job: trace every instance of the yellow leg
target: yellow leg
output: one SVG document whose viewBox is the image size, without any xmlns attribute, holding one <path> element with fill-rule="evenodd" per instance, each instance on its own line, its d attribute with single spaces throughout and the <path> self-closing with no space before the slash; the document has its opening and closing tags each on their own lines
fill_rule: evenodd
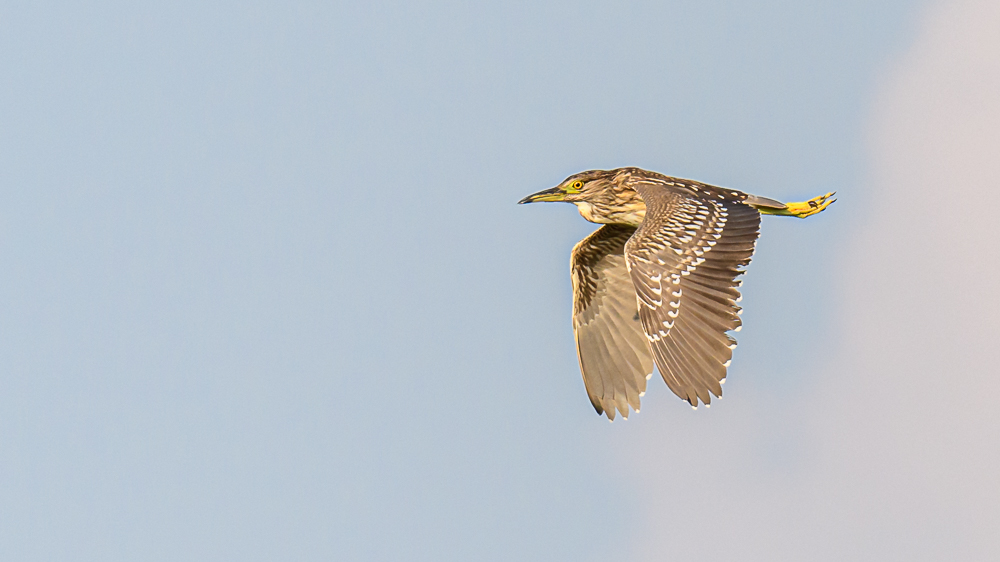
<svg viewBox="0 0 1000 562">
<path fill-rule="evenodd" d="M 821 212 L 837 200 L 832 198 L 835 193 L 831 192 L 821 196 L 816 197 L 805 202 L 798 202 L 786 203 L 784 209 L 771 208 L 765 207 L 757 207 L 762 214 L 766 214 L 784 216 L 794 216 L 800 218 L 805 218 Z"/>
</svg>

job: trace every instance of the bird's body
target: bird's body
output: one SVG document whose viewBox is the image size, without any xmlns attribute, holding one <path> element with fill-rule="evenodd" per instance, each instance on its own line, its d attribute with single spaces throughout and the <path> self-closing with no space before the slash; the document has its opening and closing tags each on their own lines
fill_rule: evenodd
<svg viewBox="0 0 1000 562">
<path fill-rule="evenodd" d="M 784 204 L 770 199 L 635 168 L 587 171 L 569 177 L 556 187 L 524 198 L 521 202 L 562 201 L 575 203 L 585 220 L 605 225 L 576 245 L 571 258 L 574 299 L 573 324 L 581 370 L 594 409 L 614 420 L 616 410 L 627 418 L 630 407 L 637 411 L 655 363 L 669 389 L 696 408 L 699 402 L 710 404 L 712 395 L 719 397 L 736 342 L 727 332 L 740 330 L 738 278 L 750 261 L 759 230 L 761 213 L 803 217 L 818 213 L 834 201 L 831 193 L 803 203 Z"/>
</svg>

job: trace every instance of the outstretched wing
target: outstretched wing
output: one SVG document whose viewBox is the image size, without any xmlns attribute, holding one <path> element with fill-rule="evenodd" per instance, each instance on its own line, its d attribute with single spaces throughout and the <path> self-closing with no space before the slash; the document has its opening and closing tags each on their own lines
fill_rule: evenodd
<svg viewBox="0 0 1000 562">
<path fill-rule="evenodd" d="M 645 392 L 647 380 L 653 370 L 653 362 L 648 343 L 639 320 L 634 287 L 625 264 L 624 250 L 626 242 L 636 229 L 626 225 L 605 225 L 576 245 L 571 255 L 571 266 L 574 298 L 573 325 L 581 371 L 590 400 L 599 414 L 604 413 L 613 421 L 617 410 L 627 419 L 630 406 L 638 412 L 640 406 L 640 398 Z"/>
<path fill-rule="evenodd" d="M 736 341 L 725 332 L 738 331 L 741 326 L 737 276 L 750 261 L 759 231 L 760 213 L 745 203 L 746 194 L 690 181 L 664 177 L 635 181 L 633 186 L 647 204 L 644 221 L 626 245 L 627 264 L 639 303 L 639 315 L 657 366 L 665 382 L 674 393 L 697 408 L 699 401 L 710 404 L 712 394 L 719 397 Z"/>
</svg>

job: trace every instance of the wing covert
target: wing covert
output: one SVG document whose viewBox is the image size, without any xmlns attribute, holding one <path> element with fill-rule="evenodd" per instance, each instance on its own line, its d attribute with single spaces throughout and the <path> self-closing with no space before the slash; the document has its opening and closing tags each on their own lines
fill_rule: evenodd
<svg viewBox="0 0 1000 562">
<path fill-rule="evenodd" d="M 727 332 L 740 330 L 738 278 L 750 261 L 759 231 L 760 213 L 745 203 L 747 194 L 689 181 L 663 177 L 633 181 L 631 186 L 641 195 L 646 205 L 645 219 L 625 247 L 626 261 L 638 301 L 639 315 L 656 364 L 665 382 L 674 393 L 695 407 L 701 402 L 710 404 L 712 395 L 719 397 L 736 342 Z"/>
</svg>

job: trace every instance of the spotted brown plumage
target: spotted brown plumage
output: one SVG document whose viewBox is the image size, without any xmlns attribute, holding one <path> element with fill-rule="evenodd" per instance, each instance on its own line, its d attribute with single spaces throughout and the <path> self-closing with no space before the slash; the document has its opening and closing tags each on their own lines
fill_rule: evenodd
<svg viewBox="0 0 1000 562">
<path fill-rule="evenodd" d="M 712 396 L 720 397 L 736 341 L 727 333 L 741 329 L 738 277 L 750 261 L 759 231 L 761 213 L 805 217 L 821 212 L 834 201 L 832 192 L 803 203 L 784 204 L 775 200 L 635 168 L 610 169 L 575 173 L 557 187 L 528 196 L 520 202 L 563 201 L 575 203 L 584 219 L 605 225 L 576 245 L 571 260 L 574 295 L 573 325 L 581 371 L 590 400 L 597 411 L 614 420 L 616 411 L 627 419 L 630 407 L 637 412 L 654 364 L 672 392 L 696 408 L 699 403 L 710 404 Z"/>
<path fill-rule="evenodd" d="M 626 245 L 627 266 L 637 294 L 639 315 L 661 375 L 670 389 L 693 406 L 711 403 L 711 395 L 721 396 L 721 389 L 736 341 L 725 332 L 738 330 L 741 326 L 737 277 L 749 263 L 759 231 L 760 213 L 745 203 L 746 195 L 739 192 L 720 190 L 691 182 L 645 178 L 630 182 L 646 203 L 646 220 Z"/>
</svg>

